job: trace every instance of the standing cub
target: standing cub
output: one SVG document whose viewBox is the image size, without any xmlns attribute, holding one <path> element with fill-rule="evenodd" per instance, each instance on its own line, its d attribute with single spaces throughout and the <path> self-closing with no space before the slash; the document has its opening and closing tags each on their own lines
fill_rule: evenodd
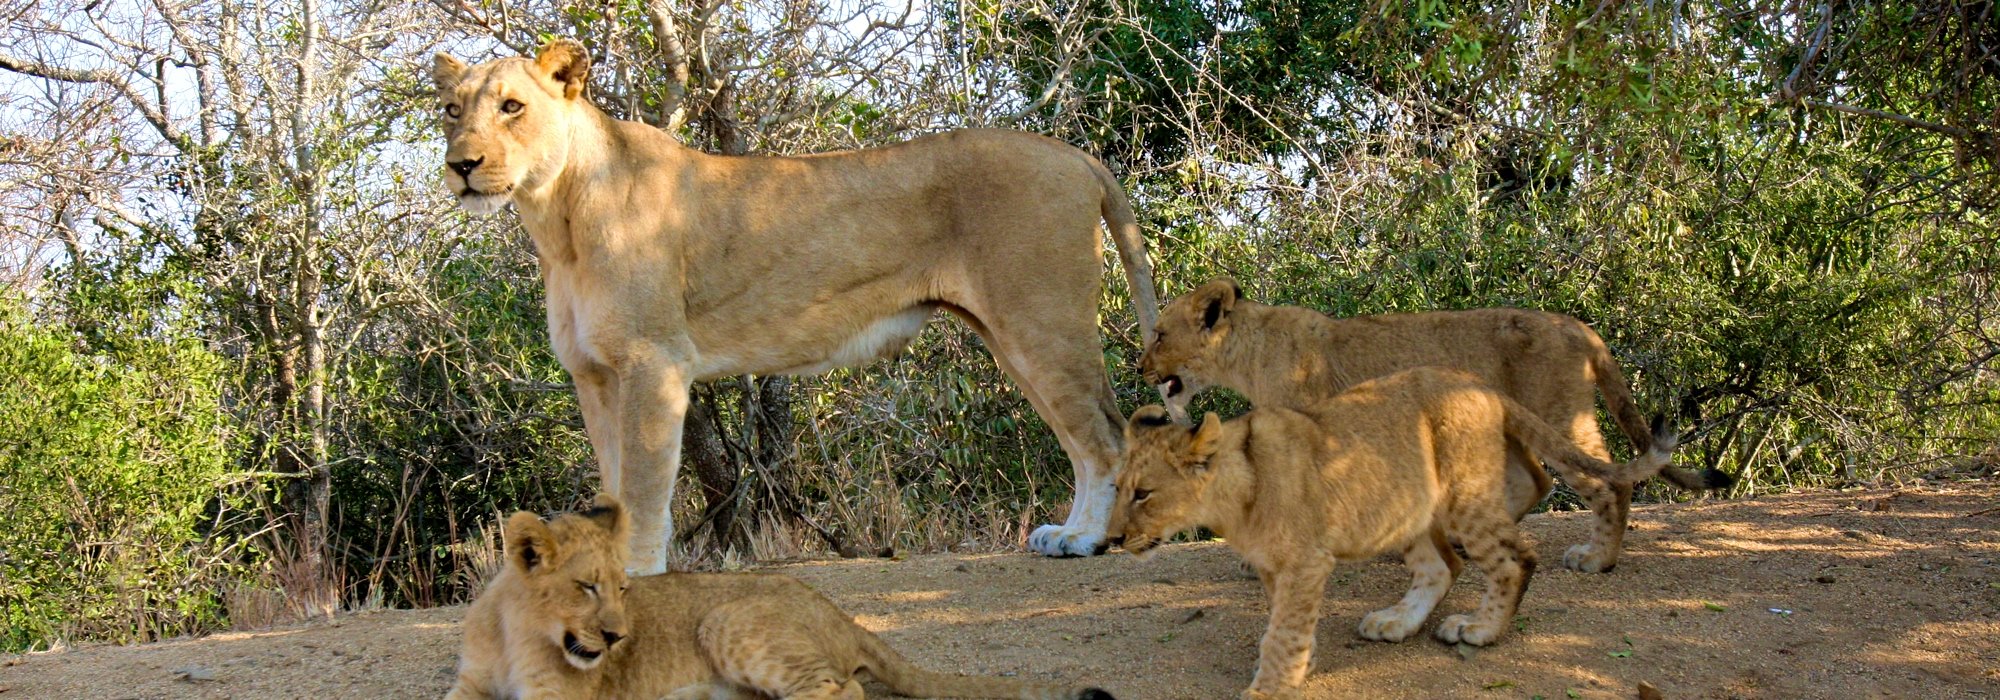
<svg viewBox="0 0 2000 700">
<path fill-rule="evenodd" d="M 615 499 L 601 495 L 594 508 L 546 521 L 528 512 L 515 513 L 505 524 L 505 568 L 467 612 L 457 683 L 446 699 L 501 698 L 531 699 L 658 698 L 677 700 L 829 699 L 854 700 L 865 697 L 856 675 L 865 672 L 900 694 L 918 697 L 1015 698 L 1034 700 L 1110 700 L 1102 690 L 1057 689 L 1005 679 L 941 674 L 917 668 L 819 594 L 791 577 L 771 574 L 667 574 L 629 579 L 624 572 L 628 526 L 625 511 Z"/>
<path fill-rule="evenodd" d="M 1595 394 L 1602 393 L 1608 411 L 1640 456 L 1655 450 L 1643 416 L 1635 406 L 1622 371 L 1599 336 L 1585 323 L 1567 315 L 1520 309 L 1487 309 L 1333 318 L 1308 308 L 1260 304 L 1244 298 L 1235 280 L 1219 277 L 1176 299 L 1163 310 L 1139 365 L 1147 382 L 1158 385 L 1177 416 L 1192 396 L 1208 386 L 1223 386 L 1242 393 L 1254 406 L 1302 409 L 1333 396 L 1360 381 L 1419 366 L 1440 366 L 1465 371 L 1516 401 L 1564 434 L 1567 442 L 1600 461 L 1611 459 L 1594 410 Z M 1570 479 L 1603 524 L 1594 540 L 1571 547 L 1562 559 L 1566 568 L 1604 573 L 1617 565 L 1632 495 L 1632 484 L 1605 485 Z M 1538 462 L 1551 456 L 1510 440 L 1507 478 L 1499 484 L 1515 521 L 1526 515 L 1553 486 Z M 1686 471 L 1661 461 L 1657 466 L 1674 485 L 1691 490 L 1728 487 L 1734 480 L 1718 470 Z M 1615 498 L 1603 500 L 1586 491 L 1610 487 Z"/>
<path fill-rule="evenodd" d="M 1337 563 L 1400 550 L 1414 578 L 1402 602 L 1364 617 L 1359 632 L 1368 639 L 1400 642 L 1418 629 L 1462 568 L 1448 541 L 1457 540 L 1489 579 L 1477 613 L 1450 615 L 1434 631 L 1442 641 L 1492 644 L 1511 618 L 1535 567 L 1536 555 L 1525 534 L 1518 531 L 1502 496 L 1507 439 L 1516 439 L 1550 461 L 1567 478 L 1584 477 L 1618 483 L 1656 471 L 1675 443 L 1672 435 L 1655 435 L 1651 452 L 1619 468 L 1584 454 L 1524 407 L 1461 371 L 1423 367 L 1364 382 L 1305 411 L 1262 407 L 1225 423 L 1210 412 L 1198 428 L 1179 425 L 1159 405 L 1141 408 L 1127 425 L 1127 453 L 1109 531 L 1129 551 L 1142 556 L 1176 533 L 1205 525 L 1255 567 L 1271 600 L 1271 619 L 1260 646 L 1258 670 L 1244 700 L 1291 697 L 1307 675 L 1325 582 Z"/>
</svg>

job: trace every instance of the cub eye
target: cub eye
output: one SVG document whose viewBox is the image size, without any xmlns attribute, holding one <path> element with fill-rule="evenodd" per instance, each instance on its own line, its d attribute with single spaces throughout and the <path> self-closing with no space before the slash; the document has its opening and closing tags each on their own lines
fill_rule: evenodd
<svg viewBox="0 0 2000 700">
<path fill-rule="evenodd" d="M 510 99 L 503 103 L 500 110 L 508 114 L 518 114 L 524 109 L 525 105 L 519 101 Z"/>
<path fill-rule="evenodd" d="M 596 585 L 594 584 L 582 581 L 577 581 L 578 586 L 586 593 L 593 596 L 597 595 L 598 589 Z"/>
<path fill-rule="evenodd" d="M 1133 496 L 1133 503 L 1139 503 L 1144 501 L 1150 497 L 1151 491 L 1147 489 L 1135 489 Z"/>
<path fill-rule="evenodd" d="M 460 117 L 462 113 L 461 107 L 457 104 L 448 104 L 443 108 L 447 116 L 454 119 Z"/>
</svg>

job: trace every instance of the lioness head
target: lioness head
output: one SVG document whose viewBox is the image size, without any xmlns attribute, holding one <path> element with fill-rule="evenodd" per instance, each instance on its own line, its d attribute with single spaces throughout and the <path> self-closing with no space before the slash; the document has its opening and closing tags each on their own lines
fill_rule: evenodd
<svg viewBox="0 0 2000 700">
<path fill-rule="evenodd" d="M 1205 524 L 1198 521 L 1215 472 L 1209 463 L 1219 445 L 1223 423 L 1215 413 L 1207 413 L 1200 426 L 1191 427 L 1174 422 L 1164 406 L 1152 405 L 1138 409 L 1126 426 L 1126 451 L 1122 470 L 1117 480 L 1117 495 L 1107 532 L 1128 551 L 1144 557 L 1162 542 L 1183 531 Z"/>
<path fill-rule="evenodd" d="M 628 518 L 618 499 L 600 494 L 593 508 L 577 513 L 568 513 L 547 521 L 530 512 L 517 512 L 507 520 L 504 530 L 505 563 L 521 581 L 528 594 L 515 600 L 533 607 L 529 615 L 515 619 L 526 620 L 532 634 L 539 634 L 562 649 L 566 660 L 577 669 L 590 669 L 629 632 L 623 602 L 628 582 L 624 571 Z"/>
<path fill-rule="evenodd" d="M 1240 286 L 1231 278 L 1221 276 L 1170 302 L 1160 313 L 1154 336 L 1142 355 L 1139 365 L 1142 377 L 1157 388 L 1173 406 L 1175 416 L 1182 416 L 1180 409 L 1196 394 L 1206 387 L 1205 379 L 1219 358 L 1221 344 L 1230 331 L 1230 315 L 1241 296 Z"/>
<path fill-rule="evenodd" d="M 543 47 L 535 58 L 512 57 L 471 66 L 443 52 L 434 57 L 432 76 L 439 93 L 442 123 L 447 141 L 445 184 L 467 210 L 481 215 L 498 212 L 522 189 L 532 190 L 545 184 L 561 171 L 568 155 L 571 122 L 586 104 L 583 93 L 591 59 L 581 43 L 559 39 Z"/>
</svg>

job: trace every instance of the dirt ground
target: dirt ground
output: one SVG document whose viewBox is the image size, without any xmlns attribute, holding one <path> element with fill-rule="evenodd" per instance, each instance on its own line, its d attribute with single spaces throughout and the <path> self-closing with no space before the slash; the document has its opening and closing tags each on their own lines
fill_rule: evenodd
<svg viewBox="0 0 2000 700">
<path fill-rule="evenodd" d="M 1562 549 L 1586 536 L 1587 514 L 1534 515 L 1526 522 L 1545 563 L 1524 600 L 1516 631 L 1488 649 L 1462 651 L 1423 638 L 1395 645 L 1359 641 L 1353 629 L 1365 612 L 1395 602 L 1406 580 L 1398 564 L 1383 558 L 1341 570 L 1330 587 L 1307 697 L 1632 698 L 1643 681 L 1670 698 L 2000 698 L 2000 483 L 1889 491 L 1826 492 L 1637 509 L 1625 559 L 1610 575 L 1577 574 L 1559 568 Z M 1121 554 L 1081 560 L 1051 560 L 1024 554 L 922 556 L 904 560 L 813 561 L 772 567 L 806 580 L 920 663 L 942 669 L 1081 681 L 1102 686 L 1124 699 L 1232 699 L 1250 680 L 1267 606 L 1257 582 L 1238 577 L 1233 557 L 1221 543 L 1169 547 L 1144 564 Z M 124 647 L 103 646 L 0 659 L 0 698 L 395 698 L 440 696 L 451 683 L 461 608 L 360 613 L 312 625 Z M 1460 610 L 1474 605 L 1480 578 L 1467 574 L 1440 609 Z"/>
</svg>

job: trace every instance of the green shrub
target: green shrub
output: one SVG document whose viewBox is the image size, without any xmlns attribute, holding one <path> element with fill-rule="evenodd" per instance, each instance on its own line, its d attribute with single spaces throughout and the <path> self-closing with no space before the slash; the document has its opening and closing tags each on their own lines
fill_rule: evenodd
<svg viewBox="0 0 2000 700">
<path fill-rule="evenodd" d="M 65 639 L 144 640 L 216 627 L 222 621 L 221 581 L 238 569 L 223 563 L 224 544 L 207 536 L 218 510 L 217 493 L 232 460 L 232 430 L 221 403 L 225 362 L 195 341 L 128 340 L 109 353 L 80 352 L 77 333 L 32 322 L 17 301 L 0 301 L 0 555 L 0 650 L 34 649 Z"/>
</svg>

